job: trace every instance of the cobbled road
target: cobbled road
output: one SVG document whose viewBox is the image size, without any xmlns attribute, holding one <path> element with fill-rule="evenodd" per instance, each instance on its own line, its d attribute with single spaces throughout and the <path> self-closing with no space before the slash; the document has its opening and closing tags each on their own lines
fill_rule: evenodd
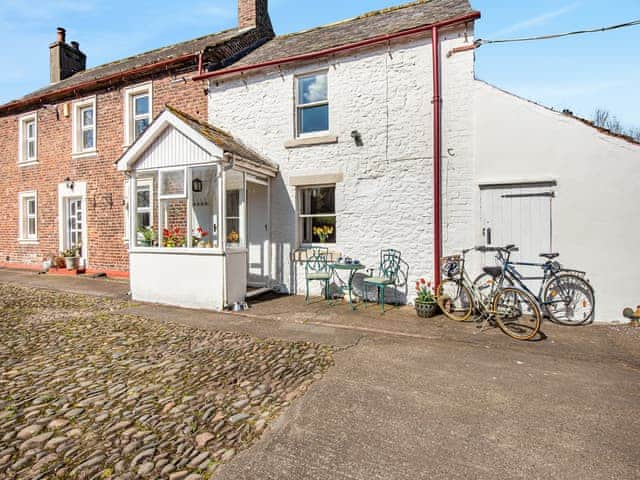
<svg viewBox="0 0 640 480">
<path fill-rule="evenodd" d="M 218 466 L 252 444 L 269 424 L 333 364 L 333 348 L 310 343 L 262 340 L 239 334 L 204 331 L 119 313 L 128 304 L 124 301 L 61 293 L 0 284 L 0 479 L 120 479 L 151 478 L 196 480 L 209 478 Z"/>
</svg>

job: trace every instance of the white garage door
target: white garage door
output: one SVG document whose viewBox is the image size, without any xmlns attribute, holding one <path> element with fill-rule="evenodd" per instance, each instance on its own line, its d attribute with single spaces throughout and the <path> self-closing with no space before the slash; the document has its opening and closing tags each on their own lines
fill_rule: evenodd
<svg viewBox="0 0 640 480">
<path fill-rule="evenodd" d="M 486 245 L 499 246 L 514 244 L 519 247 L 520 251 L 512 256 L 512 260 L 537 261 L 540 253 L 552 251 L 552 205 L 554 194 L 552 185 L 528 185 L 489 186 L 481 188 L 481 215 L 484 241 Z"/>
</svg>

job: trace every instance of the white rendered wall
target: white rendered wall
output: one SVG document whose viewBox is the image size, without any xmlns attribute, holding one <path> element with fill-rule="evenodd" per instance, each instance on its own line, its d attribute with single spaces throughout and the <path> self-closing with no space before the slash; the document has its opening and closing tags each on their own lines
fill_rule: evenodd
<svg viewBox="0 0 640 480">
<path fill-rule="evenodd" d="M 244 249 L 232 250 L 234 249 L 228 249 L 225 259 L 227 268 L 226 272 L 227 286 L 227 304 L 231 305 L 236 302 L 244 302 L 247 289 L 247 251 Z"/>
<path fill-rule="evenodd" d="M 192 253 L 130 252 L 130 281 L 132 296 L 134 300 L 193 308 L 213 310 L 220 310 L 224 309 L 223 292 L 223 271 L 225 259 L 222 253 Z"/>
<path fill-rule="evenodd" d="M 398 249 L 409 266 L 409 301 L 413 296 L 413 282 L 421 276 L 431 277 L 433 273 L 432 177 L 433 165 L 431 40 L 428 33 L 426 38 L 392 43 L 389 49 L 385 46 L 303 66 L 289 66 L 244 75 L 243 79 L 212 81 L 209 92 L 209 118 L 212 123 L 227 130 L 280 166 L 280 174 L 272 183 L 271 236 L 275 283 L 287 290 L 302 293 L 294 284 L 303 285 L 305 269 L 291 266 L 290 255 L 298 247 L 295 188 L 289 184 L 290 177 L 323 174 L 342 174 L 344 180 L 336 184 L 337 244 L 331 248 L 360 260 L 368 266 L 377 266 L 381 247 Z M 443 35 L 442 60 L 444 70 L 443 99 L 443 144 L 446 208 L 444 243 L 446 250 L 468 245 L 472 239 L 471 230 L 461 228 L 472 223 L 472 122 L 473 52 L 446 57 L 448 51 L 465 43 L 464 31 L 460 29 Z M 330 134 L 338 137 L 338 143 L 288 149 L 283 145 L 294 138 L 294 75 L 327 69 L 330 112 Z M 361 134 L 364 145 L 358 148 L 350 135 L 354 129 Z M 465 41 L 472 42 L 472 30 Z"/>
<path fill-rule="evenodd" d="M 602 322 L 624 320 L 621 314 L 623 307 L 640 304 L 640 146 L 602 133 L 569 116 L 554 112 L 514 96 L 481 82 L 475 82 L 475 105 L 477 176 L 478 181 L 496 181 L 553 179 L 557 181 L 552 213 L 552 248 L 559 253 L 562 264 L 587 271 L 596 295 L 596 321 Z M 476 221 L 475 228 L 476 239 L 480 241 L 481 226 Z M 474 189 L 479 194 L 477 181 Z"/>
</svg>

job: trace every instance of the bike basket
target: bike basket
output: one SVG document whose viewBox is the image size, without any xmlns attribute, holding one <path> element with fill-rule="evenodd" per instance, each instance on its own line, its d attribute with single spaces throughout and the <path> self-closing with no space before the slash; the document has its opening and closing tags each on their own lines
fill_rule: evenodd
<svg viewBox="0 0 640 480">
<path fill-rule="evenodd" d="M 454 256 L 443 257 L 441 260 L 441 268 L 442 276 L 448 278 L 457 278 L 461 276 L 462 270 L 462 257 L 458 255 Z"/>
</svg>

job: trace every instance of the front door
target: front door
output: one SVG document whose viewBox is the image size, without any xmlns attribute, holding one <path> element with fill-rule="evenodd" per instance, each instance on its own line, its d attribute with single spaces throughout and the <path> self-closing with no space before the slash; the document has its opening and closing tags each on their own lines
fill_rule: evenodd
<svg viewBox="0 0 640 480">
<path fill-rule="evenodd" d="M 65 247 L 67 249 L 80 246 L 79 255 L 84 257 L 84 252 L 83 237 L 84 218 L 83 203 L 82 198 L 68 198 L 66 201 L 66 220 Z"/>
<path fill-rule="evenodd" d="M 268 286 L 269 273 L 268 268 L 269 255 L 268 251 L 269 243 L 269 216 L 268 193 L 268 186 L 261 182 L 257 183 L 247 180 L 247 214 L 248 246 L 248 285 L 251 287 L 264 287 Z"/>
<path fill-rule="evenodd" d="M 504 246 L 508 244 L 515 244 L 520 250 L 512 255 L 512 259 L 531 262 L 538 261 L 540 253 L 550 252 L 552 248 L 552 202 L 554 195 L 553 188 L 547 185 L 537 186 L 521 185 L 517 186 L 504 186 L 481 189 L 481 207 L 482 233 L 485 245 L 490 246 Z"/>
</svg>

